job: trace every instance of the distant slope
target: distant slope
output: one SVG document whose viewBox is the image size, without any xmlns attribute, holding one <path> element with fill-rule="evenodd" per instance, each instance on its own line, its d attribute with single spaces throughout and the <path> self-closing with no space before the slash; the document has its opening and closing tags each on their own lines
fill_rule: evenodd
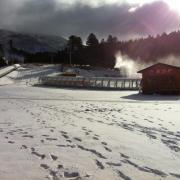
<svg viewBox="0 0 180 180">
<path fill-rule="evenodd" d="M 57 52 L 57 51 L 62 49 L 66 46 L 67 42 L 67 40 L 61 37 L 57 36 L 50 36 L 42 35 L 30 34 L 20 33 L 4 30 L 0 30 L 0 45 L 1 43 L 6 52 L 9 48 L 9 41 L 12 40 L 13 42 L 13 47 L 14 47 L 19 50 L 23 50 L 23 51 L 31 53 L 42 52 Z"/>
</svg>

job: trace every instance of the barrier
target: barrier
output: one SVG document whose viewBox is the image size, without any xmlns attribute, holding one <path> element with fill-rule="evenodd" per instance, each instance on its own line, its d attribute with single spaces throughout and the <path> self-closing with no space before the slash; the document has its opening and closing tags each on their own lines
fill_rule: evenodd
<svg viewBox="0 0 180 180">
<path fill-rule="evenodd" d="M 55 77 L 43 77 L 39 78 L 39 84 L 43 85 L 54 86 L 66 87 L 85 88 L 91 88 L 106 89 L 110 89 L 129 90 L 139 90 L 140 86 L 141 79 L 135 78 L 124 78 L 106 77 L 69 77 L 57 76 Z"/>
<path fill-rule="evenodd" d="M 5 76 L 15 70 L 19 68 L 21 66 L 17 64 L 3 68 L 0 69 L 0 77 L 1 79 L 4 75 Z"/>
</svg>

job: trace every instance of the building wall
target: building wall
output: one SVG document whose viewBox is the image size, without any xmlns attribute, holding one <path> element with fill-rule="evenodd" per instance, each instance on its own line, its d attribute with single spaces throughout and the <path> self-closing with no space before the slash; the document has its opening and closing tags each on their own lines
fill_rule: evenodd
<svg viewBox="0 0 180 180">
<path fill-rule="evenodd" d="M 142 89 L 143 93 L 167 93 L 176 92 L 180 93 L 180 68 L 173 68 L 166 66 L 160 64 L 160 65 L 155 66 L 144 71 L 142 77 Z"/>
</svg>

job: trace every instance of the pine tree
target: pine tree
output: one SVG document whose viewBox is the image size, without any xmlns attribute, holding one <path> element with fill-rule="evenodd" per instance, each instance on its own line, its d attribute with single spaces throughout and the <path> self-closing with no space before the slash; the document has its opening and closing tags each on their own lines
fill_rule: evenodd
<svg viewBox="0 0 180 180">
<path fill-rule="evenodd" d="M 68 44 L 69 48 L 70 47 L 72 51 L 75 51 L 81 49 L 83 45 L 82 46 L 82 41 L 81 37 L 76 36 L 72 35 L 69 37 Z"/>
<path fill-rule="evenodd" d="M 92 33 L 88 36 L 86 43 L 87 46 L 91 47 L 95 47 L 99 45 L 99 42 L 96 36 Z"/>
</svg>

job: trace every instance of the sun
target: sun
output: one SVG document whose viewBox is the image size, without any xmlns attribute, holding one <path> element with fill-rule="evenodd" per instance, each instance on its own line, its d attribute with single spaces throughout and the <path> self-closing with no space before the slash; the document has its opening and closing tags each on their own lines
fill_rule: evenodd
<svg viewBox="0 0 180 180">
<path fill-rule="evenodd" d="M 172 10 L 174 10 L 178 13 L 180 14 L 180 0 L 164 0 L 169 6 Z"/>
</svg>

